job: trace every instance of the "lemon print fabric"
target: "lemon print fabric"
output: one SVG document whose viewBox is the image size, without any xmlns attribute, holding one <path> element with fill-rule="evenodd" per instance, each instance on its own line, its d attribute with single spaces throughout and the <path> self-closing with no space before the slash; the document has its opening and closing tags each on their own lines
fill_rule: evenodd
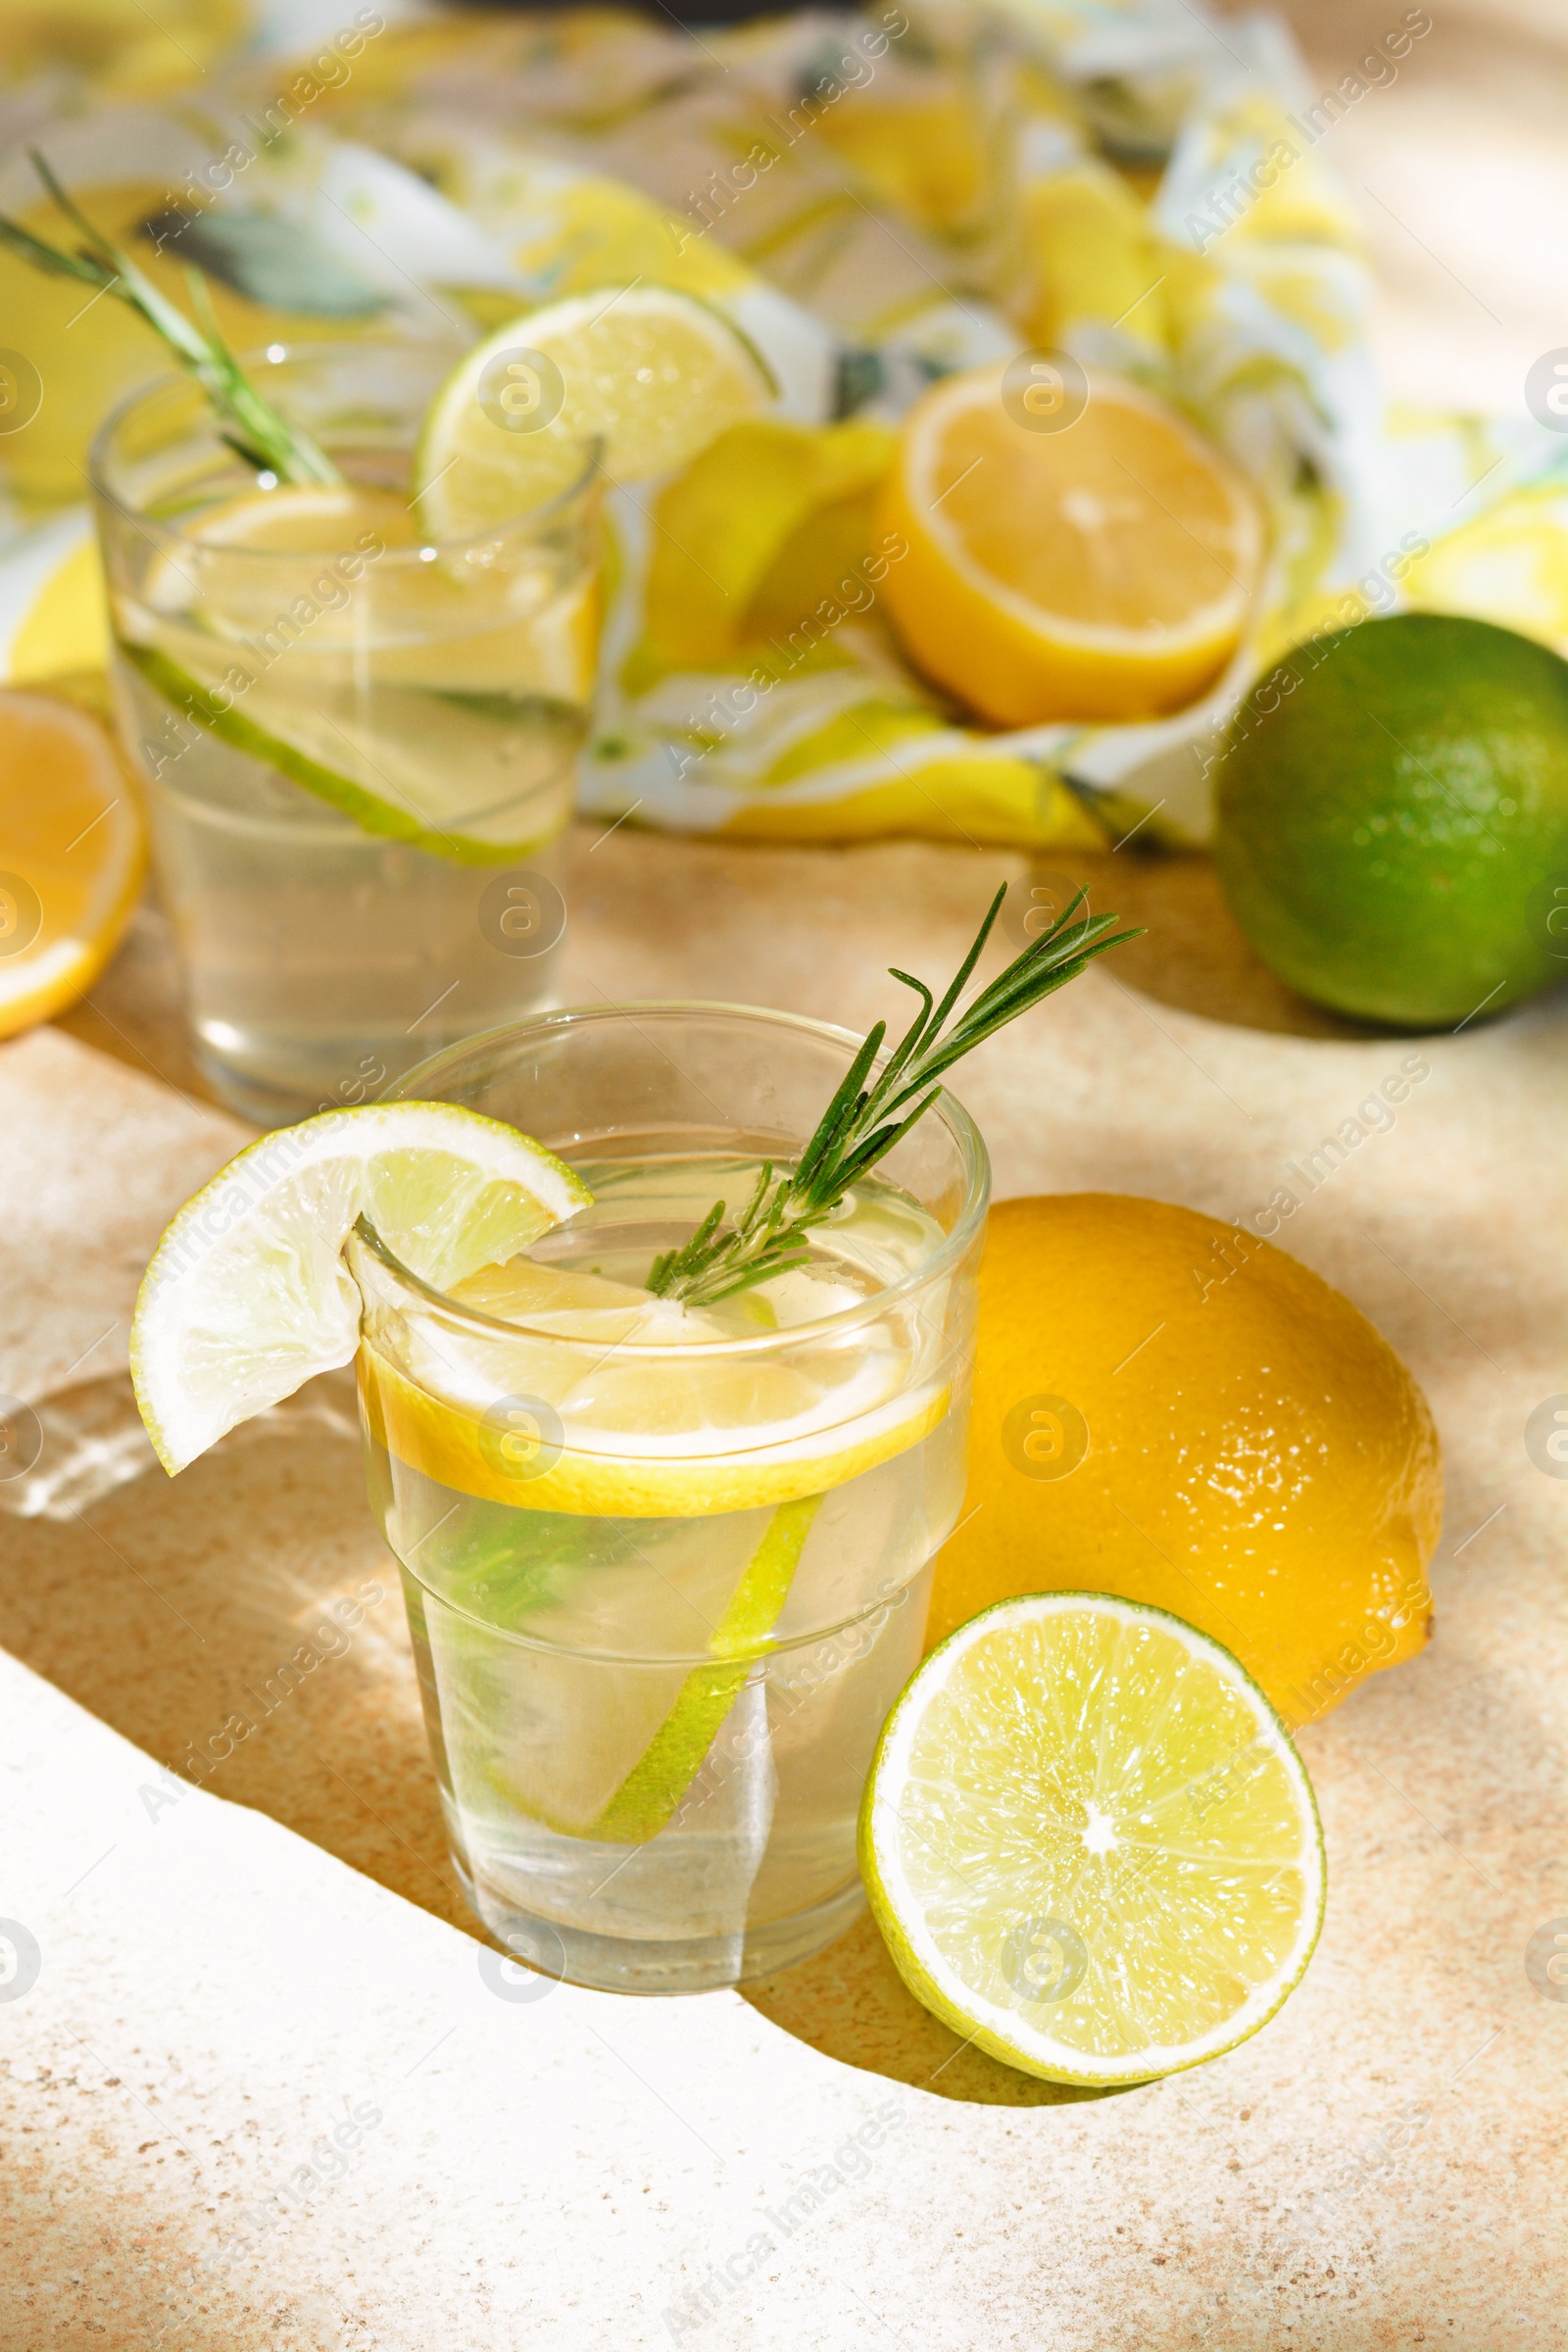
<svg viewBox="0 0 1568 2352">
<path fill-rule="evenodd" d="M 1553 533 L 1568 484 L 1568 441 L 1549 415 L 1507 425 L 1384 415 L 1367 352 L 1371 286 L 1354 211 L 1292 88 L 1277 35 L 1242 25 L 1219 51 L 1180 0 L 1150 0 L 1139 21 L 1159 63 L 1085 78 L 1084 44 L 1101 37 L 1098 0 L 1028 12 L 992 0 L 959 12 L 884 0 L 839 22 L 785 18 L 687 39 L 672 24 L 585 9 L 508 21 L 476 13 L 418 23 L 358 8 L 322 48 L 246 53 L 235 0 L 190 0 L 163 19 L 96 4 L 23 12 L 0 45 L 64 183 L 176 299 L 195 261 L 235 348 L 386 332 L 505 353 L 552 316 L 574 368 L 612 301 L 663 315 L 641 363 L 656 375 L 684 336 L 688 414 L 668 403 L 658 450 L 608 452 L 606 589 L 596 714 L 578 783 L 589 815 L 757 838 L 848 839 L 902 831 L 963 843 L 1094 847 L 1149 809 L 1151 838 L 1207 839 L 1215 747 L 1241 695 L 1303 635 L 1399 606 L 1476 612 L 1557 644 L 1568 624 Z M 89 557 L 41 568 L 39 529 L 82 494 L 87 442 L 109 404 L 159 363 L 146 329 L 113 301 L 89 308 L 0 250 L 0 314 L 27 322 L 0 377 L 0 684 L 102 663 Z M 1090 391 L 1059 431 L 1012 416 L 988 462 L 1015 496 L 923 480 L 979 417 L 946 405 L 950 380 L 1017 363 Z M 472 399 L 433 419 L 419 489 L 432 529 L 474 457 Z M 574 438 L 566 428 L 518 439 L 497 476 L 505 500 Z M 22 156 L 0 180 L 0 210 L 59 233 Z M 575 411 L 592 433 L 612 419 L 594 399 Z M 434 459 L 466 450 L 445 484 Z"/>
</svg>

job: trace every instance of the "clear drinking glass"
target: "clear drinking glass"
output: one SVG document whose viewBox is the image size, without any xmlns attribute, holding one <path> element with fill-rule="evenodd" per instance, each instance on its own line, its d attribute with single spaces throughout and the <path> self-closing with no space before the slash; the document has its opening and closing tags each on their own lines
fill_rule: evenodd
<svg viewBox="0 0 1568 2352">
<path fill-rule="evenodd" d="M 549 1973 L 612 1990 L 665 1992 L 727 1985 L 797 1961 L 837 1936 L 858 1912 L 857 1808 L 882 1720 L 920 1656 L 934 1553 L 953 1528 L 963 1489 L 978 1250 L 989 1165 L 973 1122 L 947 1095 L 816 1234 L 809 1265 L 693 1316 L 636 1292 L 657 1253 L 687 1238 L 715 1199 L 741 1205 L 762 1161 L 793 1164 L 859 1043 L 841 1031 L 775 1012 L 703 1004 L 645 1004 L 553 1014 L 448 1051 L 412 1072 L 395 1093 L 466 1104 L 527 1132 L 580 1171 L 596 1198 L 503 1274 L 468 1278 L 460 1302 L 416 1279 L 363 1221 L 349 1253 L 365 1301 L 360 1386 L 371 1498 L 402 1577 L 451 1845 L 472 1906 L 497 1938 Z"/>
<path fill-rule="evenodd" d="M 411 510 L 410 465 L 422 415 L 458 355 L 412 339 L 270 350 L 246 364 L 270 398 L 330 452 L 351 488 L 295 487 L 258 476 L 229 450 L 205 397 L 183 375 L 162 379 L 134 395 L 109 418 L 92 452 L 92 478 L 110 590 L 120 728 L 145 784 L 159 884 L 177 938 L 199 1059 L 223 1100 L 265 1125 L 368 1097 L 435 1048 L 549 1003 L 552 953 L 564 922 L 550 848 L 568 816 L 592 684 L 597 633 L 597 481 L 592 446 L 571 492 L 470 542 L 429 544 Z"/>
</svg>

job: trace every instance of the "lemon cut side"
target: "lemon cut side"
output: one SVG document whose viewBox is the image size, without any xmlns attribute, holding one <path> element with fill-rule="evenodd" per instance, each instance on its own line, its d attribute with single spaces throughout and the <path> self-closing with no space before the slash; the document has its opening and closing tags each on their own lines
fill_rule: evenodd
<svg viewBox="0 0 1568 2352">
<path fill-rule="evenodd" d="M 143 836 L 135 803 L 104 730 L 85 713 L 39 694 L 0 692 L 0 1038 L 46 1019 L 88 989 L 113 953 L 135 906 L 144 868 Z"/>
<path fill-rule="evenodd" d="M 1180 709 L 1215 680 L 1242 641 L 1264 552 L 1261 513 L 1250 488 L 1222 453 L 1165 402 L 1119 378 L 1095 376 L 1083 412 L 1058 430 L 1029 430 L 1009 412 L 1000 370 L 988 366 L 934 385 L 909 414 L 882 501 L 882 524 L 907 542 L 907 555 L 891 566 L 883 589 L 897 627 L 920 666 L 983 716 L 1010 729 L 1058 720 L 1136 720 Z"/>
</svg>

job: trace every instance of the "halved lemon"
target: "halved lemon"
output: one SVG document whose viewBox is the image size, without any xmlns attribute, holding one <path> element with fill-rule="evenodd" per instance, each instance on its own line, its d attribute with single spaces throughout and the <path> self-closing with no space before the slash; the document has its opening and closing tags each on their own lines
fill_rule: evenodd
<svg viewBox="0 0 1568 2352">
<path fill-rule="evenodd" d="M 458 1105 L 406 1101 L 328 1112 L 265 1137 L 238 1155 L 181 1209 L 163 1236 L 138 1294 L 130 1343 L 131 1370 L 140 1411 L 161 1460 L 172 1476 L 232 1427 L 287 1396 L 313 1375 L 349 1363 L 359 1348 L 362 1300 L 341 1252 L 362 1213 L 420 1279 L 442 1289 L 488 1263 L 506 1260 L 592 1200 L 588 1187 L 564 1163 L 520 1132 Z"/>
<path fill-rule="evenodd" d="M 1180 709 L 1210 685 L 1233 654 L 1246 626 L 1261 564 L 1264 532 L 1256 498 L 1229 461 L 1175 410 L 1124 380 L 1095 375 L 1082 413 L 1057 430 L 1034 429 L 1016 419 L 995 364 L 939 382 L 911 410 L 882 500 L 881 527 L 906 539 L 908 553 L 891 564 L 883 590 L 898 630 L 920 666 L 984 717 L 1010 729 L 1055 720 L 1132 720 Z"/>
<path fill-rule="evenodd" d="M 521 316 L 466 354 L 427 411 L 416 459 L 415 477 L 422 525 L 436 538 L 466 537 L 507 523 L 567 491 L 583 472 L 586 445 L 598 441 L 606 473 L 616 483 L 654 478 L 678 470 L 730 426 L 769 407 L 776 390 L 771 374 L 756 348 L 719 310 L 689 293 L 650 284 L 581 293 Z"/>
<path fill-rule="evenodd" d="M 1102 1593 L 1060 1592 L 1005 1599 L 967 1621 L 921 1664 L 888 1718 L 862 1801 L 859 1859 L 870 1901 L 896 1965 L 915 1997 L 966 2038 L 1027 2074 L 1081 2084 L 1129 2084 L 1216 2057 L 1259 2030 L 1300 1980 L 1321 1928 L 1326 1884 L 1321 1832 L 1307 1775 L 1271 1704 L 1228 1650 L 1172 1614 Z"/>
<path fill-rule="evenodd" d="M 46 1019 L 88 988 L 113 953 L 136 901 L 144 867 L 143 836 L 137 807 L 104 729 L 81 710 L 40 694 L 0 692 L 0 1037 Z"/>
</svg>

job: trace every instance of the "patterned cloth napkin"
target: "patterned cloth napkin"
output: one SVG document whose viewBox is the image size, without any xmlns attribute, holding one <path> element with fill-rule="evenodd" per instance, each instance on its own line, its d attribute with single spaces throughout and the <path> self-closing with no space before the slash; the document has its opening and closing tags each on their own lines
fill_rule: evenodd
<svg viewBox="0 0 1568 2352">
<path fill-rule="evenodd" d="M 808 12 L 716 32 L 596 8 L 519 17 L 407 16 L 368 6 L 295 55 L 299 12 L 189 84 L 146 98 L 34 71 L 0 95 L 0 208 L 16 213 L 36 195 L 19 149 L 31 132 L 75 191 L 113 184 L 127 227 L 159 233 L 214 275 L 234 340 L 385 329 L 468 338 L 554 295 L 632 280 L 677 284 L 728 310 L 768 358 L 781 388 L 773 415 L 725 434 L 678 477 L 613 493 L 598 710 L 580 791 L 585 812 L 685 830 L 815 840 L 906 832 L 1029 846 L 1099 843 L 1150 813 L 1152 832 L 1196 842 L 1207 834 L 1209 769 L 1237 705 L 1305 636 L 1399 607 L 1472 611 L 1568 649 L 1568 435 L 1533 421 L 1388 414 L 1367 354 L 1370 284 L 1356 222 L 1320 147 L 1333 123 L 1397 75 L 1432 20 L 1415 7 L 1331 90 L 1314 92 L 1276 24 L 1212 24 L 1180 0 L 876 0 L 864 16 Z M 1186 712 L 1143 723 L 984 728 L 910 669 L 876 594 L 888 564 L 870 517 L 905 408 L 941 372 L 1028 350 L 1050 351 L 1140 382 L 1183 407 L 1253 479 L 1271 519 L 1271 564 L 1246 639 L 1220 683 Z M 103 662 L 102 604 L 84 512 L 72 504 L 90 423 L 155 358 L 136 324 L 113 314 L 64 329 L 39 282 L 0 277 L 23 343 L 13 416 L 34 365 L 45 393 L 36 419 L 0 441 L 14 526 L 0 553 L 0 676 L 19 682 Z"/>
</svg>

